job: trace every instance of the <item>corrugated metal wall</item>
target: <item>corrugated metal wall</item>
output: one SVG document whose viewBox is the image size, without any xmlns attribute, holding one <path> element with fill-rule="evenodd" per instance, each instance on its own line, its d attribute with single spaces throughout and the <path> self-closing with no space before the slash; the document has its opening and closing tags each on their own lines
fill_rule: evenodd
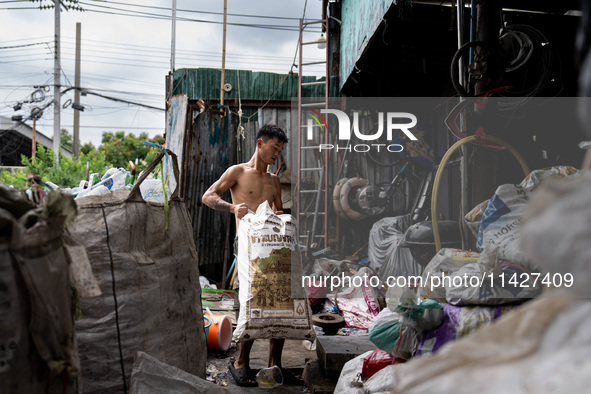
<svg viewBox="0 0 591 394">
<path fill-rule="evenodd" d="M 235 164 L 234 155 L 236 144 L 233 131 L 235 126 L 232 117 L 227 116 L 222 118 L 219 113 L 207 108 L 203 113 L 199 114 L 188 128 L 188 132 L 185 138 L 185 202 L 191 217 L 201 274 L 216 279 L 221 279 L 221 269 L 225 256 L 231 260 L 231 253 L 225 248 L 228 231 L 233 227 L 231 214 L 212 210 L 201 202 L 202 195 L 223 173 L 230 166 Z M 225 192 L 222 197 L 229 200 L 229 192 Z M 188 111 L 191 120 L 193 111 Z M 229 239 L 230 246 L 233 239 Z"/>
<path fill-rule="evenodd" d="M 233 259 L 231 250 L 235 228 L 233 215 L 224 212 L 214 211 L 201 202 L 202 194 L 232 165 L 250 160 L 256 147 L 256 134 L 261 126 L 268 123 L 276 124 L 288 133 L 288 138 L 296 143 L 297 139 L 291 137 L 291 108 L 267 108 L 258 109 L 257 116 L 253 116 L 251 121 L 243 123 L 245 137 L 237 151 L 236 131 L 238 124 L 237 116 L 231 112 L 229 116 L 221 117 L 219 112 L 208 108 L 198 116 L 191 104 L 188 111 L 189 125 L 185 140 L 185 160 L 183 164 L 185 173 L 185 202 L 190 214 L 199 259 L 200 271 L 203 275 L 220 280 L 224 258 L 227 257 L 228 267 Z M 281 159 L 271 167 L 270 171 L 274 173 L 283 161 L 288 168 L 295 170 L 295 163 L 292 159 L 292 152 L 285 148 Z M 230 193 L 226 192 L 221 196 L 227 201 L 231 201 Z M 226 238 L 230 244 L 226 246 Z"/>
<path fill-rule="evenodd" d="M 224 96 L 229 101 L 237 98 L 240 91 L 240 100 L 251 100 L 250 106 L 242 106 L 244 137 L 238 150 L 236 132 L 238 125 L 237 107 L 229 107 L 227 115 L 223 119 L 215 109 L 209 108 L 199 115 L 196 100 L 219 99 L 221 71 L 217 69 L 181 69 L 174 72 L 174 94 L 186 93 L 189 99 L 183 169 L 184 197 L 191 217 L 201 273 L 213 279 L 221 280 L 224 257 L 229 265 L 233 259 L 231 251 L 234 233 L 234 217 L 230 214 L 215 211 L 201 203 L 201 197 L 211 184 L 217 180 L 226 169 L 232 165 L 250 160 L 256 147 L 256 134 L 263 124 L 276 124 L 284 130 L 290 140 L 281 157 L 270 169 L 274 174 L 281 163 L 285 163 L 288 171 L 292 174 L 282 186 L 285 203 L 293 198 L 290 187 L 296 174 L 297 158 L 297 114 L 290 106 L 290 100 L 298 97 L 298 76 L 248 71 L 226 70 L 226 82 L 232 84 L 233 89 Z M 323 87 L 310 86 L 305 93 L 309 96 L 323 95 Z M 252 100 L 260 101 L 260 107 L 252 107 Z M 315 81 L 317 77 L 304 77 L 305 82 Z M 221 197 L 230 202 L 230 192 Z"/>
</svg>

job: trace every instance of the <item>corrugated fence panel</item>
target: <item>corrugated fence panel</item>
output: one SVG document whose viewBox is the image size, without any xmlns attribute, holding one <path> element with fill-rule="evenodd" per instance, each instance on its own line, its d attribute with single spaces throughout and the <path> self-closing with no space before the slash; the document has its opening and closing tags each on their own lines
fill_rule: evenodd
<svg viewBox="0 0 591 394">
<path fill-rule="evenodd" d="M 297 143 L 297 139 L 289 136 L 291 127 L 291 108 L 259 108 L 257 120 L 241 124 L 245 129 L 240 151 L 236 152 L 236 137 L 237 119 L 236 115 L 221 117 L 218 112 L 208 109 L 196 117 L 186 137 L 185 158 L 186 177 L 185 202 L 191 217 L 201 274 L 214 279 L 220 279 L 226 244 L 226 234 L 229 234 L 228 267 L 232 260 L 232 245 L 234 233 L 234 216 L 228 213 L 213 210 L 202 203 L 201 198 L 204 192 L 232 165 L 250 160 L 256 148 L 256 135 L 262 124 L 273 123 L 285 130 L 292 143 Z M 288 168 L 295 172 L 295 163 L 289 150 L 285 149 L 282 156 L 269 170 L 274 173 L 283 160 Z M 224 200 L 231 201 L 230 192 L 221 195 Z"/>
<path fill-rule="evenodd" d="M 213 278 L 220 278 L 221 269 L 224 258 L 226 235 L 231 230 L 233 217 L 228 213 L 216 211 L 208 207 L 201 202 L 201 197 L 211 184 L 219 178 L 227 168 L 234 164 L 234 153 L 236 144 L 235 133 L 229 131 L 235 128 L 231 116 L 222 118 L 215 112 L 208 109 L 198 115 L 189 131 L 186 140 L 186 184 L 185 201 L 191 217 L 201 274 Z M 221 197 L 230 202 L 230 195 L 227 191 Z M 230 237 L 229 242 L 230 248 L 233 241 Z M 231 260 L 231 255 L 229 250 L 227 257 Z"/>
</svg>

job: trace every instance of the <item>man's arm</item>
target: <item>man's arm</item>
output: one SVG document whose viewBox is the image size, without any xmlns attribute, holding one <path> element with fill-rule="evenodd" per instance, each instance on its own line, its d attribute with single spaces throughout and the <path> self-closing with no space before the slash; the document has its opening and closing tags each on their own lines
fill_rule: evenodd
<svg viewBox="0 0 591 394">
<path fill-rule="evenodd" d="M 238 166 L 233 166 L 226 170 L 217 181 L 212 184 L 202 197 L 202 202 L 211 208 L 215 210 L 230 212 L 236 215 L 239 219 L 245 215 L 248 211 L 248 209 L 245 204 L 232 204 L 225 201 L 220 197 L 220 194 L 228 190 L 236 184 L 238 177 L 242 171 L 242 168 Z"/>
<path fill-rule="evenodd" d="M 275 199 L 273 201 L 273 207 L 276 214 L 282 214 L 283 212 L 282 200 L 281 185 L 280 180 L 278 176 L 272 175 L 273 180 L 277 190 L 275 195 Z"/>
</svg>

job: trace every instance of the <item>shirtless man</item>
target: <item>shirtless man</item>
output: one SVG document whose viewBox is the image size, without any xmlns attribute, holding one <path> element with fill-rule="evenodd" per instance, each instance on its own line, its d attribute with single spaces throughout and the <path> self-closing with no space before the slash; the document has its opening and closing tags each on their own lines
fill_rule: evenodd
<svg viewBox="0 0 591 394">
<path fill-rule="evenodd" d="M 283 213 L 282 208 L 280 181 L 278 177 L 267 172 L 267 167 L 276 161 L 289 139 L 279 127 L 272 125 L 264 125 L 257 134 L 256 149 L 252 157 L 248 162 L 232 166 L 203 194 L 202 201 L 212 209 L 234 213 L 236 220 L 236 228 L 238 229 L 240 219 L 246 215 L 249 209 L 254 212 L 262 202 L 268 201 L 277 215 Z M 249 365 L 250 353 L 254 340 L 246 340 L 241 343 L 239 356 L 230 368 L 232 374 L 238 385 L 245 386 L 256 386 L 257 384 Z M 281 368 L 281 355 L 285 339 L 270 339 L 270 347 L 268 361 L 268 367 L 276 365 Z M 231 193 L 232 204 L 221 199 L 220 194 L 229 189 Z"/>
</svg>

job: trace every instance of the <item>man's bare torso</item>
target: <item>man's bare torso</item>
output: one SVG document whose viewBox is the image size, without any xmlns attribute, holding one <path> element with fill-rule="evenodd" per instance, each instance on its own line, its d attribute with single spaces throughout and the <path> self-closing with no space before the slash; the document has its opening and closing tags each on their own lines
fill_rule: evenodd
<svg viewBox="0 0 591 394">
<path fill-rule="evenodd" d="M 273 203 L 279 191 L 271 173 L 262 173 L 244 163 L 237 165 L 242 171 L 235 184 L 230 188 L 233 204 L 245 203 L 249 209 L 254 212 L 262 202 L 267 201 L 272 208 Z"/>
</svg>

